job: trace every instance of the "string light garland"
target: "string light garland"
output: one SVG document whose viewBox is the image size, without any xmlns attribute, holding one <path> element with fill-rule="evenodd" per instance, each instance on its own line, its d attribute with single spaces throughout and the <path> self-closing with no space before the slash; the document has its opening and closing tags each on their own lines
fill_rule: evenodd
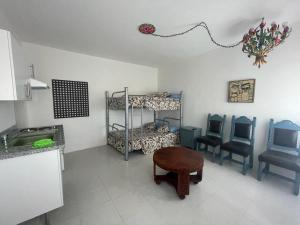
<svg viewBox="0 0 300 225">
<path fill-rule="evenodd" d="M 245 34 L 242 40 L 234 44 L 228 45 L 222 44 L 218 42 L 214 39 L 208 26 L 205 22 L 201 22 L 182 32 L 165 35 L 155 33 L 157 28 L 152 24 L 146 23 L 139 25 L 139 32 L 143 34 L 155 36 L 155 37 L 168 38 L 179 36 L 187 33 L 192 31 L 197 28 L 204 28 L 207 32 L 212 42 L 217 46 L 224 48 L 231 48 L 239 46 L 241 44 L 243 44 L 242 51 L 248 55 L 248 57 L 255 56 L 255 60 L 254 65 L 256 65 L 260 68 L 261 64 L 267 63 L 266 62 L 265 58 L 269 52 L 273 50 L 274 47 L 280 44 L 290 35 L 291 29 L 287 25 L 283 25 L 283 31 L 280 31 L 279 27 L 276 23 L 272 23 L 270 28 L 265 28 L 266 24 L 263 17 L 260 25 L 254 29 L 255 28 L 250 28 L 249 33 Z"/>
<path fill-rule="evenodd" d="M 158 37 L 167 38 L 183 35 L 199 27 L 200 27 L 204 28 L 207 32 L 212 42 L 216 45 L 220 47 L 227 48 L 232 48 L 237 46 L 243 42 L 244 41 L 240 41 L 235 44 L 229 45 L 219 44 L 221 43 L 216 42 L 212 36 L 210 31 L 206 23 L 204 22 L 200 22 L 189 29 L 185 31 L 168 35 L 164 35 L 158 34 L 155 33 L 156 29 L 154 25 L 150 24 L 141 24 L 139 27 L 139 31 L 144 34 L 147 34 Z"/>
</svg>

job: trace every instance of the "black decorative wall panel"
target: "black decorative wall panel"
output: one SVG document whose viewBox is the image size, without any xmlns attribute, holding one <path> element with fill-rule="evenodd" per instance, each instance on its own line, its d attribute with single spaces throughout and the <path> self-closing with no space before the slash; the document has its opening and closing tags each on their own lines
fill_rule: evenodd
<svg viewBox="0 0 300 225">
<path fill-rule="evenodd" d="M 53 105 L 54 107 L 54 118 L 57 119 L 61 118 L 84 117 L 89 117 L 89 102 L 88 87 L 88 83 L 86 82 L 75 81 L 61 80 L 53 79 L 52 82 Z"/>
</svg>

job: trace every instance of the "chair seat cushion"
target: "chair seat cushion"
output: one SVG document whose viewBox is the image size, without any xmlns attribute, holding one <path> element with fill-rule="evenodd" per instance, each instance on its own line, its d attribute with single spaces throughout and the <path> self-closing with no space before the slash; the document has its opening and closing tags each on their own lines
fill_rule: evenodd
<svg viewBox="0 0 300 225">
<path fill-rule="evenodd" d="M 268 150 L 259 155 L 258 159 L 260 160 L 258 161 L 263 161 L 280 167 L 294 171 L 300 172 L 300 157 L 288 153 L 272 150 Z"/>
<path fill-rule="evenodd" d="M 249 153 L 250 155 L 252 149 L 250 145 L 245 143 L 235 141 L 232 141 L 222 144 L 220 148 L 223 150 L 225 150 L 236 154 L 241 155 L 245 157 L 249 156 Z"/>
<path fill-rule="evenodd" d="M 222 144 L 222 139 L 218 137 L 207 135 L 206 136 L 202 136 L 197 139 L 198 142 L 201 143 L 206 144 L 204 145 L 209 145 L 215 147 Z"/>
</svg>

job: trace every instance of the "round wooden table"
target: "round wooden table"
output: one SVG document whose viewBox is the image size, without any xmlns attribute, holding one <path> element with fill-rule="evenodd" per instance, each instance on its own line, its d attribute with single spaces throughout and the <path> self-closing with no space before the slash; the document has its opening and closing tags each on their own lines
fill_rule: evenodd
<svg viewBox="0 0 300 225">
<path fill-rule="evenodd" d="M 154 153 L 153 158 L 154 166 L 153 164 L 154 179 L 157 184 L 160 184 L 161 181 L 165 181 L 174 186 L 180 199 L 184 199 L 185 195 L 189 195 L 189 186 L 191 181 L 195 184 L 199 183 L 202 179 L 202 174 L 203 166 L 204 162 L 202 154 L 193 150 L 182 147 L 167 147 L 159 150 Z M 165 170 L 170 171 L 165 175 L 156 175 L 156 165 Z M 197 172 L 194 176 L 189 174 L 193 172 Z"/>
</svg>

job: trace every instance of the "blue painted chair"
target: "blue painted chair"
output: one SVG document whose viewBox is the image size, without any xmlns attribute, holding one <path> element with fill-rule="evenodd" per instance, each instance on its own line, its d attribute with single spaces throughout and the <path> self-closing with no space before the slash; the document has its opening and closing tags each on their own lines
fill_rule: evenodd
<svg viewBox="0 0 300 225">
<path fill-rule="evenodd" d="M 208 114 L 207 124 L 206 135 L 202 136 L 197 139 L 197 150 L 200 150 L 201 143 L 202 144 L 206 145 L 205 146 L 204 150 L 207 151 L 208 150 L 208 146 L 212 146 L 213 150 L 213 160 L 215 161 L 216 154 L 216 150 L 223 142 L 223 133 L 225 121 L 226 119 L 226 115 L 221 116 L 217 114 L 212 115 Z"/>
<path fill-rule="evenodd" d="M 269 133 L 267 147 L 267 151 L 266 151 L 259 155 L 258 159 L 259 161 L 259 166 L 257 180 L 261 181 L 263 173 L 267 174 L 270 173 L 272 174 L 288 180 L 294 183 L 294 194 L 299 195 L 300 174 L 300 146 L 298 142 L 298 138 L 300 129 L 300 126 L 288 120 L 284 120 L 276 123 L 275 124 L 273 119 L 271 119 L 269 125 Z M 296 173 L 295 179 L 291 179 L 269 171 L 270 167 L 270 164 L 293 171 Z M 263 163 L 265 163 L 265 167 L 263 169 Z"/>
<path fill-rule="evenodd" d="M 220 165 L 222 165 L 225 158 L 229 160 L 243 165 L 242 173 L 245 175 L 248 169 L 253 167 L 253 160 L 254 142 L 255 138 L 256 116 L 252 120 L 244 116 L 238 117 L 232 116 L 230 138 L 229 142 L 225 143 L 220 146 Z M 243 157 L 243 162 L 241 162 L 232 158 L 232 154 L 236 154 Z M 229 152 L 228 156 L 224 158 L 224 153 L 225 151 Z"/>
</svg>

